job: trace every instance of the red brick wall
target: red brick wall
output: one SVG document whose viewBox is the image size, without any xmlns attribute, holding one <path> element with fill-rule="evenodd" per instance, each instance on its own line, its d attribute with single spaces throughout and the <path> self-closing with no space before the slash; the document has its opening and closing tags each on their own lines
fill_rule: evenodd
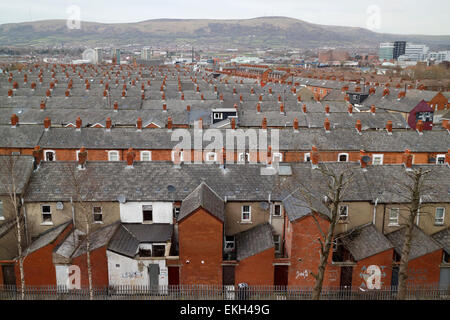
<svg viewBox="0 0 450 320">
<path fill-rule="evenodd" d="M 56 272 L 53 263 L 53 251 L 56 246 L 65 239 L 67 235 L 72 229 L 72 225 L 69 225 L 53 242 L 26 256 L 23 263 L 25 278 L 25 285 L 30 286 L 37 286 L 56 285 Z M 16 279 L 17 286 L 20 286 L 20 272 L 18 260 L 15 267 Z"/>
<path fill-rule="evenodd" d="M 235 267 L 235 283 L 237 284 L 242 282 L 246 283 L 250 285 L 273 285 L 274 279 L 274 268 L 273 263 L 275 251 L 274 247 L 264 251 L 253 256 L 247 258 L 241 261 L 239 261 L 239 265 Z"/>
<path fill-rule="evenodd" d="M 92 278 L 93 286 L 97 287 L 101 287 L 108 286 L 109 281 L 108 278 L 108 266 L 106 252 L 106 246 L 105 246 L 90 252 L 91 267 L 92 273 Z M 87 258 L 87 254 L 82 255 L 72 259 L 72 264 L 80 267 L 81 275 L 81 287 L 88 287 L 89 283 L 88 277 Z"/>
<path fill-rule="evenodd" d="M 442 260 L 442 249 L 438 250 L 413 260 L 409 261 L 408 266 L 408 274 L 407 285 L 433 285 L 439 283 L 440 272 L 440 268 L 439 266 Z"/>
<path fill-rule="evenodd" d="M 290 250 L 290 260 L 291 264 L 289 268 L 288 277 L 288 285 L 314 287 L 315 279 L 309 272 L 317 273 L 319 262 L 319 251 L 320 245 L 317 239 L 320 237 L 323 240 L 317 225 L 312 216 L 306 216 L 290 224 L 291 228 L 286 230 L 286 238 L 288 253 Z M 332 253 L 330 249 L 330 254 L 323 284 L 323 286 L 339 286 L 340 268 L 331 265 L 331 259 Z M 328 228 L 329 222 L 317 214 L 316 216 L 322 229 L 325 233 Z"/>
<path fill-rule="evenodd" d="M 223 223 L 202 208 L 200 208 L 179 222 L 179 253 L 181 265 L 180 270 L 180 284 L 207 284 L 222 285 L 222 266 L 221 266 L 223 255 Z M 191 263 L 185 263 L 188 259 Z M 200 263 L 203 259 L 204 264 Z"/>
<path fill-rule="evenodd" d="M 358 261 L 356 266 L 354 268 L 353 266 L 352 286 L 357 287 L 367 287 L 366 283 L 363 277 L 368 266 L 372 265 L 376 265 L 380 267 L 381 271 L 381 287 L 388 287 L 391 285 L 392 273 L 392 263 L 393 259 L 394 249 L 390 249 L 375 255 L 362 260 Z"/>
</svg>

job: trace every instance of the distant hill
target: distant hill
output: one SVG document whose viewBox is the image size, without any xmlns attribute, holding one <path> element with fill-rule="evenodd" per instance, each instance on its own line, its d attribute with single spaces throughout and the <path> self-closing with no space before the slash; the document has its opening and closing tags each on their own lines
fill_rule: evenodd
<svg viewBox="0 0 450 320">
<path fill-rule="evenodd" d="M 263 17 L 254 19 L 232 20 L 182 19 L 158 19 L 132 23 L 117 23 L 109 24 L 90 22 L 81 22 L 81 30 L 72 30 L 66 27 L 66 20 L 49 20 L 30 22 L 6 24 L 0 25 L 0 45 L 38 45 L 59 44 L 63 42 L 67 44 L 122 44 L 139 43 L 147 45 L 172 43 L 202 45 L 223 45 L 227 47 L 292 47 L 313 48 L 325 46 L 375 47 L 380 42 L 398 40 L 402 39 L 430 45 L 431 47 L 450 48 L 450 36 L 400 35 L 376 33 L 363 28 L 319 25 L 287 17 Z"/>
</svg>

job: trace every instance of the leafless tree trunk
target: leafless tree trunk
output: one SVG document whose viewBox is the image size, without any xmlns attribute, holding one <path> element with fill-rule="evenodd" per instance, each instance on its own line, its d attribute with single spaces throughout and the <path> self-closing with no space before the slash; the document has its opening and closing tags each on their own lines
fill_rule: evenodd
<svg viewBox="0 0 450 320">
<path fill-rule="evenodd" d="M 17 182 L 18 176 L 22 172 L 18 172 L 17 164 L 18 156 L 9 155 L 7 156 L 1 156 L 0 169 L 0 183 L 7 192 L 14 210 L 15 224 L 16 228 L 17 250 L 19 263 L 20 281 L 20 292 L 22 301 L 25 297 L 25 275 L 23 265 L 24 258 L 22 244 L 22 233 L 24 227 L 22 223 L 22 209 Z"/>
<path fill-rule="evenodd" d="M 411 203 L 406 221 L 404 239 L 399 267 L 399 275 L 397 299 L 403 301 L 406 297 L 406 290 L 407 288 L 406 281 L 408 277 L 408 262 L 411 248 L 412 238 L 412 234 L 414 227 L 415 221 L 419 213 L 421 206 L 421 195 L 424 190 L 424 182 L 426 177 L 432 170 L 423 171 L 421 168 L 407 174 L 412 183 L 412 186 L 404 186 L 409 190 Z"/>
</svg>

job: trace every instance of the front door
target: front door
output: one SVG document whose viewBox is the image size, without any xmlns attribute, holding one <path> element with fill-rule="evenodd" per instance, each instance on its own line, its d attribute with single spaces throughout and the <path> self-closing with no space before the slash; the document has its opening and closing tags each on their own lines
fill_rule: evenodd
<svg viewBox="0 0 450 320">
<path fill-rule="evenodd" d="M 16 283 L 15 270 L 14 265 L 3 265 L 2 268 L 3 280 L 3 284 L 6 285 L 16 285 Z"/>
<path fill-rule="evenodd" d="M 348 267 L 343 267 L 341 268 L 341 272 L 340 285 L 341 289 L 350 289 L 352 285 L 352 281 L 353 267 L 350 267 L 346 266 Z"/>
<path fill-rule="evenodd" d="M 284 265 L 276 265 L 274 269 L 274 285 L 277 286 L 287 286 L 288 282 L 288 266 Z"/>
<path fill-rule="evenodd" d="M 160 271 L 159 264 L 150 264 L 148 267 L 149 283 L 150 289 L 152 289 L 153 290 L 158 288 L 159 282 L 159 275 Z"/>
<path fill-rule="evenodd" d="M 223 266 L 223 285 L 226 286 L 234 286 L 235 282 L 235 266 Z"/>
</svg>

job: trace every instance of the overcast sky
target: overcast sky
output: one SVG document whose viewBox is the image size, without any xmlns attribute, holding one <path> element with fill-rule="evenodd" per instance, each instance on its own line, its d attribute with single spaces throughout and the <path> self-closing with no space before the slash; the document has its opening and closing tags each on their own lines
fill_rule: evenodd
<svg viewBox="0 0 450 320">
<path fill-rule="evenodd" d="M 380 32 L 406 34 L 417 34 L 450 35 L 450 0 L 444 0 L 342 0 L 207 0 L 122 0 L 118 1 L 108 0 L 0 0 L 0 24 L 7 23 L 51 19 L 67 19 L 71 15 L 67 11 L 69 7 L 75 5 L 79 7 L 82 21 L 109 22 L 135 22 L 149 19 L 166 18 L 188 18 L 237 19 L 267 16 L 286 16 L 320 24 L 365 27 Z"/>
</svg>

